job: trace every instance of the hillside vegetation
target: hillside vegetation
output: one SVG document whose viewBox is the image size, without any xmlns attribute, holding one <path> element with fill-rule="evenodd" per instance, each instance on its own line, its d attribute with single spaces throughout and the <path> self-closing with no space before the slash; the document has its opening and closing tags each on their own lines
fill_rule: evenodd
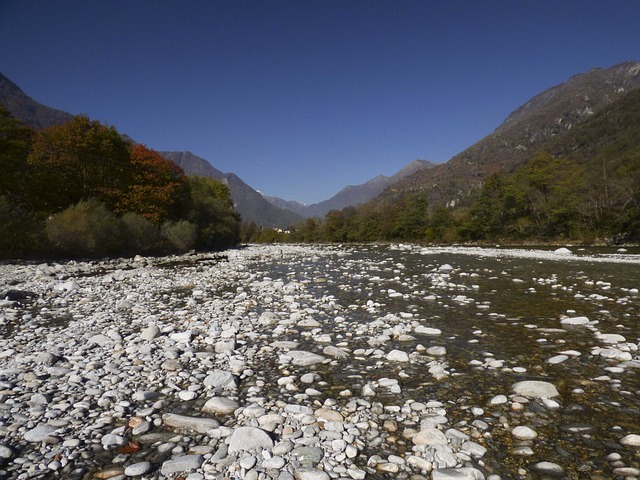
<svg viewBox="0 0 640 480">
<path fill-rule="evenodd" d="M 0 258 L 60 255 L 78 257 L 91 257 L 122 254 L 156 254 L 187 251 L 191 249 L 216 249 L 235 245 L 239 239 L 239 217 L 233 208 L 227 186 L 217 180 L 200 177 L 187 178 L 181 168 L 143 145 L 132 145 L 114 129 L 82 116 L 73 117 L 66 123 L 35 131 L 21 123 L 0 106 Z"/>
<path fill-rule="evenodd" d="M 322 219 L 310 219 L 295 228 L 287 240 L 329 242 L 415 241 L 443 243 L 460 242 L 510 242 L 526 243 L 566 241 L 607 243 L 640 242 L 640 90 L 632 90 L 573 127 L 545 137 L 538 144 L 539 150 L 518 151 L 517 161 L 501 162 L 494 172 L 485 174 L 478 186 L 469 190 L 464 198 L 453 204 L 434 197 L 432 189 L 415 187 L 391 189 L 373 201 L 359 207 L 330 212 Z"/>
</svg>

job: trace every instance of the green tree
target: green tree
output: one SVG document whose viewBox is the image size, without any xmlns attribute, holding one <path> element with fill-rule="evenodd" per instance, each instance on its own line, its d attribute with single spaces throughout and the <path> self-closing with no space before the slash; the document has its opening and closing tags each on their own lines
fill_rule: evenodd
<svg viewBox="0 0 640 480">
<path fill-rule="evenodd" d="M 240 239 L 240 216 L 235 210 L 227 185 L 217 180 L 205 177 L 194 176 L 189 178 L 190 190 L 190 204 L 187 219 L 196 225 L 198 229 L 197 240 L 197 248 L 206 249 L 216 249 L 225 248 L 237 244 Z"/>
<path fill-rule="evenodd" d="M 15 201 L 24 201 L 25 187 L 29 181 L 27 177 L 27 165 L 26 161 L 31 145 L 33 132 L 10 115 L 8 111 L 0 104 L 0 195 L 6 195 Z"/>
</svg>

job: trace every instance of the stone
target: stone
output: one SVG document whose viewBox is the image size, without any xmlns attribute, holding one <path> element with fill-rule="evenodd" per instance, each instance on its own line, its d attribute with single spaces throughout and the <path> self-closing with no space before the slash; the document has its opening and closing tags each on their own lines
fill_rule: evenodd
<svg viewBox="0 0 640 480">
<path fill-rule="evenodd" d="M 390 361 L 404 362 L 408 362 L 409 360 L 409 356 L 406 352 L 399 350 L 393 350 L 387 354 L 386 358 Z"/>
<path fill-rule="evenodd" d="M 475 468 L 467 467 L 460 468 L 455 468 L 436 469 L 432 471 L 431 480 L 485 480 L 484 474 Z"/>
<path fill-rule="evenodd" d="M 437 336 L 442 334 L 442 332 L 440 329 L 422 326 L 419 326 L 414 329 L 414 333 L 419 334 L 430 336 Z"/>
<path fill-rule="evenodd" d="M 578 316 L 580 317 L 576 317 L 564 318 L 560 320 L 560 323 L 564 325 L 585 325 L 589 323 L 590 321 L 587 317 L 583 316 Z"/>
<path fill-rule="evenodd" d="M 516 438 L 520 440 L 531 440 L 537 438 L 538 434 L 534 430 L 529 427 L 525 426 L 518 426 L 513 428 L 511 434 Z"/>
<path fill-rule="evenodd" d="M 338 358 L 346 358 L 350 355 L 349 354 L 343 350 L 337 347 L 331 346 L 326 346 L 323 350 L 323 354 L 331 357 Z"/>
<path fill-rule="evenodd" d="M 571 255 L 573 254 L 572 251 L 567 248 L 563 247 L 561 248 L 555 249 L 553 253 L 559 255 Z"/>
<path fill-rule="evenodd" d="M 124 473 L 126 476 L 130 476 L 132 477 L 144 475 L 152 470 L 152 464 L 146 461 L 145 462 L 141 462 L 129 465 L 125 468 Z"/>
<path fill-rule="evenodd" d="M 229 452 L 231 453 L 245 451 L 250 451 L 256 449 L 272 449 L 274 445 L 274 442 L 266 431 L 253 427 L 240 427 L 235 429 L 229 440 Z"/>
<path fill-rule="evenodd" d="M 629 446 L 640 447 L 640 435 L 636 434 L 630 434 L 623 437 L 620 441 L 621 445 Z"/>
<path fill-rule="evenodd" d="M 546 398 L 551 398 L 559 395 L 557 388 L 552 383 L 541 381 L 521 381 L 513 385 L 512 389 L 515 393 L 526 397 L 539 398 L 545 397 Z"/>
<path fill-rule="evenodd" d="M 199 455 L 187 455 L 168 460 L 163 463 L 161 469 L 161 475 L 168 476 L 175 473 L 179 473 L 197 469 L 201 467 L 204 462 L 204 456 L 197 454 Z"/>
<path fill-rule="evenodd" d="M 0 459 L 10 459 L 13 455 L 13 451 L 8 447 L 4 445 L 0 445 Z"/>
<path fill-rule="evenodd" d="M 294 471 L 294 476 L 295 480 L 331 480 L 329 474 L 321 470 L 314 468 L 299 468 Z"/>
<path fill-rule="evenodd" d="M 564 472 L 562 468 L 558 465 L 551 462 L 544 461 L 533 464 L 528 468 L 536 473 L 540 473 L 546 475 L 560 477 L 564 476 Z"/>
<path fill-rule="evenodd" d="M 234 413 L 239 406 L 238 402 L 225 397 L 211 397 L 205 404 L 202 408 L 203 413 L 210 413 L 222 415 L 228 415 Z"/>
<path fill-rule="evenodd" d="M 193 417 L 169 413 L 162 416 L 162 420 L 165 425 L 175 428 L 193 430 L 199 433 L 207 434 L 208 432 L 217 428 L 220 426 L 219 422 L 212 418 Z"/>
<path fill-rule="evenodd" d="M 35 427 L 24 434 L 24 440 L 31 443 L 38 443 L 43 441 L 54 434 L 57 430 L 57 428 L 49 425 L 44 424 L 40 424 Z"/>
<path fill-rule="evenodd" d="M 321 461 L 324 456 L 324 452 L 321 448 L 317 447 L 297 447 L 292 450 L 290 454 L 291 458 L 294 459 L 303 466 L 308 467 L 317 465 Z"/>
<path fill-rule="evenodd" d="M 448 441 L 444 433 L 436 428 L 429 427 L 420 431 L 412 437 L 412 440 L 415 445 L 427 445 L 431 446 L 440 445 L 447 445 Z"/>
<path fill-rule="evenodd" d="M 163 334 L 162 333 L 158 326 L 154 324 L 151 324 L 145 328 L 141 333 L 140 336 L 143 340 L 150 341 L 154 340 L 154 339 L 159 337 Z"/>
<path fill-rule="evenodd" d="M 211 373 L 204 379 L 203 383 L 206 387 L 214 389 L 231 390 L 235 390 L 237 386 L 235 376 L 230 372 L 220 370 L 216 370 Z"/>
<path fill-rule="evenodd" d="M 547 363 L 552 364 L 552 365 L 559 364 L 565 361 L 569 358 L 567 355 L 561 354 L 562 355 L 557 355 L 549 358 L 548 360 L 547 358 Z"/>
<path fill-rule="evenodd" d="M 326 358 L 320 355 L 310 352 L 298 350 L 291 350 L 287 355 L 291 357 L 291 364 L 298 366 L 309 366 L 324 362 Z"/>
</svg>

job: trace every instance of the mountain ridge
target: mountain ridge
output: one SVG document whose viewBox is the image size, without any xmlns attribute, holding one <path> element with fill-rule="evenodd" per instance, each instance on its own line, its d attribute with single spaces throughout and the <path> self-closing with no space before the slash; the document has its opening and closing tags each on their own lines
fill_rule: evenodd
<svg viewBox="0 0 640 480">
<path fill-rule="evenodd" d="M 373 199 L 391 185 L 399 180 L 420 170 L 431 168 L 437 164 L 426 160 L 417 159 L 405 165 L 402 169 L 390 176 L 379 175 L 362 184 L 356 185 L 347 185 L 336 194 L 327 200 L 310 205 L 306 205 L 299 202 L 286 200 L 278 197 L 270 196 L 264 196 L 267 201 L 281 208 L 286 208 L 306 218 L 321 217 L 325 215 L 332 210 L 341 210 L 347 207 L 361 205 Z"/>
</svg>

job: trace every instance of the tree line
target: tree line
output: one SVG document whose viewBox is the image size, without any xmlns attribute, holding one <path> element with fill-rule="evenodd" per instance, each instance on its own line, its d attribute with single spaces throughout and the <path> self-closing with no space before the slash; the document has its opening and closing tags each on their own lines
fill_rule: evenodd
<svg viewBox="0 0 640 480">
<path fill-rule="evenodd" d="M 254 229 L 249 233 L 255 241 L 332 242 L 375 242 L 404 241 L 447 244 L 459 242 L 514 243 L 556 243 L 560 242 L 609 243 L 640 242 L 640 116 L 640 90 L 634 90 L 583 123 L 556 137 L 550 137 L 541 150 L 534 152 L 523 161 L 486 177 L 478 188 L 458 201 L 455 206 L 429 202 L 429 192 L 424 189 L 389 191 L 364 205 L 329 212 L 324 218 L 309 219 L 295 226 L 287 233 L 264 229 Z"/>
<path fill-rule="evenodd" d="M 35 131 L 19 122 L 0 105 L 0 257 L 7 258 L 54 256 L 95 257 L 110 255 L 159 254 L 184 252 L 193 249 L 220 249 L 235 245 L 239 242 L 240 218 L 233 206 L 227 185 L 214 179 L 201 177 L 186 177 L 182 169 L 147 147 L 125 140 L 116 129 L 83 116 L 76 116 L 66 124 Z"/>
</svg>

